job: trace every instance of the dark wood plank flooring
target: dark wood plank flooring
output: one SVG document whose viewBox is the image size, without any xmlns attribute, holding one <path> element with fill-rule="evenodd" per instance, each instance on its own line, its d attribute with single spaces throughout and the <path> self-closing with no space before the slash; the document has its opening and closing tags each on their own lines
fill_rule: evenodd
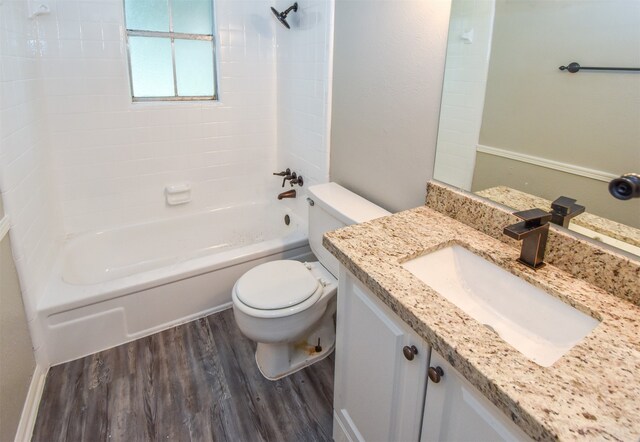
<svg viewBox="0 0 640 442">
<path fill-rule="evenodd" d="M 48 375 L 33 435 L 32 441 L 218 441 L 328 441 L 332 439 L 333 355 L 297 373 L 275 382 L 263 378 L 256 366 L 254 357 L 255 345 L 237 330 L 231 309 L 121 346 L 51 368 Z"/>
</svg>

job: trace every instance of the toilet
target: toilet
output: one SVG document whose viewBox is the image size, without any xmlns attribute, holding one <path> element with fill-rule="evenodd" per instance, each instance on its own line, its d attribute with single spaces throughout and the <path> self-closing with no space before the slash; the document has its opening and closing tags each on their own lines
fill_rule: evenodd
<svg viewBox="0 0 640 442">
<path fill-rule="evenodd" d="M 311 249 L 319 261 L 307 263 L 291 260 L 280 260 L 258 265 L 241 276 L 234 285 L 232 296 L 234 317 L 241 332 L 257 343 L 255 358 L 260 372 L 270 380 L 280 379 L 326 357 L 333 351 L 335 344 L 335 328 L 334 315 L 336 308 L 337 279 L 339 263 L 322 245 L 322 237 L 325 232 L 388 215 L 390 213 L 335 183 L 310 186 L 308 202 L 308 236 Z"/>
</svg>

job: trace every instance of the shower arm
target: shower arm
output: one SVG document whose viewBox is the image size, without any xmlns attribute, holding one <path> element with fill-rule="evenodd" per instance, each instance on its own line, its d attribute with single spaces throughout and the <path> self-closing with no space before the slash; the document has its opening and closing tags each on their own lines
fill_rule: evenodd
<svg viewBox="0 0 640 442">
<path fill-rule="evenodd" d="M 299 4 L 295 3 L 294 4 L 279 14 L 282 16 L 286 17 L 292 10 L 297 13 L 298 5 Z"/>
</svg>

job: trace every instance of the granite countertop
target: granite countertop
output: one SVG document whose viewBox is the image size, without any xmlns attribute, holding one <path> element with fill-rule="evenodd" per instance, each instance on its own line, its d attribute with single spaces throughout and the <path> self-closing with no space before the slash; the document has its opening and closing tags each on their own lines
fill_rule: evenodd
<svg viewBox="0 0 640 442">
<path fill-rule="evenodd" d="M 625 225 L 609 219 L 598 216 L 588 212 L 584 212 L 571 219 L 571 223 L 591 230 L 596 233 L 600 233 L 610 237 L 627 243 L 640 248 L 640 229 Z M 524 210 L 536 207 L 549 211 L 551 208 L 551 201 L 543 198 L 520 191 L 504 186 L 497 186 L 474 193 L 478 195 L 484 197 L 517 210 Z"/>
<path fill-rule="evenodd" d="M 324 238 L 324 246 L 349 270 L 490 400 L 535 440 L 575 439 L 638 440 L 640 433 L 640 307 L 574 277 L 550 264 L 534 272 L 516 262 L 519 250 L 425 206 L 327 233 Z M 599 320 L 600 324 L 578 344 L 550 367 L 542 367 L 534 363 L 440 295 L 401 266 L 403 262 L 447 246 L 453 243 L 459 244 Z"/>
</svg>

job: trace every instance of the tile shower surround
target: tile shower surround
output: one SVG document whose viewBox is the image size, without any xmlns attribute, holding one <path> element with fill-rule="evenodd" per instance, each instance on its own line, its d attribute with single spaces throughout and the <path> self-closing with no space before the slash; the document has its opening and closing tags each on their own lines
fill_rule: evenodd
<svg viewBox="0 0 640 442">
<path fill-rule="evenodd" d="M 56 252 L 57 241 L 62 231 L 56 206 L 48 139 L 43 90 L 44 83 L 40 73 L 36 22 L 28 20 L 28 6 L 25 0 L 4 0 L 0 5 L 0 184 L 5 214 L 9 216 L 12 250 L 19 275 L 28 322 L 33 322 L 37 295 L 42 289 Z M 37 349 L 41 344 L 37 336 L 32 336 L 33 346 Z"/>
<path fill-rule="evenodd" d="M 65 235 L 157 219 L 243 202 L 266 196 L 269 183 L 267 176 L 276 165 L 276 142 L 275 37 L 272 26 L 259 27 L 251 21 L 267 6 L 263 1 L 216 1 L 220 101 L 189 103 L 131 103 L 123 13 L 121 0 L 87 1 L 57 0 L 51 3 L 52 14 L 38 19 L 38 34 L 53 158 Z M 184 182 L 192 184 L 193 203 L 178 207 L 166 207 L 163 197 L 164 185 Z"/>
<path fill-rule="evenodd" d="M 29 321 L 34 318 L 35 308 L 62 239 L 71 234 L 187 214 L 201 210 L 272 197 L 280 191 L 280 184 L 270 173 L 287 165 L 306 177 L 306 186 L 328 180 L 327 120 L 333 2 L 300 0 L 300 11 L 287 32 L 270 16 L 268 1 L 219 0 L 215 1 L 218 43 L 218 83 L 221 101 L 213 103 L 131 103 L 121 0 L 52 0 L 47 3 L 52 13 L 29 20 L 30 4 L 25 0 L 4 0 L 0 6 L 0 188 L 11 223 L 12 241 Z M 193 188 L 193 203 L 178 207 L 165 206 L 163 186 L 187 181 Z M 283 203 L 307 212 L 303 197 Z"/>
<path fill-rule="evenodd" d="M 55 0 L 51 2 L 52 14 L 38 19 L 38 35 L 52 154 L 65 235 L 156 219 L 265 198 L 277 193 L 279 184 L 269 174 L 285 164 L 309 178 L 308 183 L 323 182 L 328 178 L 327 117 L 329 34 L 332 18 L 332 2 L 310 1 L 300 3 L 300 12 L 290 31 L 282 30 L 269 14 L 270 3 L 262 0 L 235 1 L 216 0 L 220 102 L 193 103 L 131 103 L 130 96 L 121 0 L 92 1 Z M 165 184 L 188 182 L 193 186 L 193 203 L 180 207 L 166 207 L 162 194 Z"/>
</svg>

